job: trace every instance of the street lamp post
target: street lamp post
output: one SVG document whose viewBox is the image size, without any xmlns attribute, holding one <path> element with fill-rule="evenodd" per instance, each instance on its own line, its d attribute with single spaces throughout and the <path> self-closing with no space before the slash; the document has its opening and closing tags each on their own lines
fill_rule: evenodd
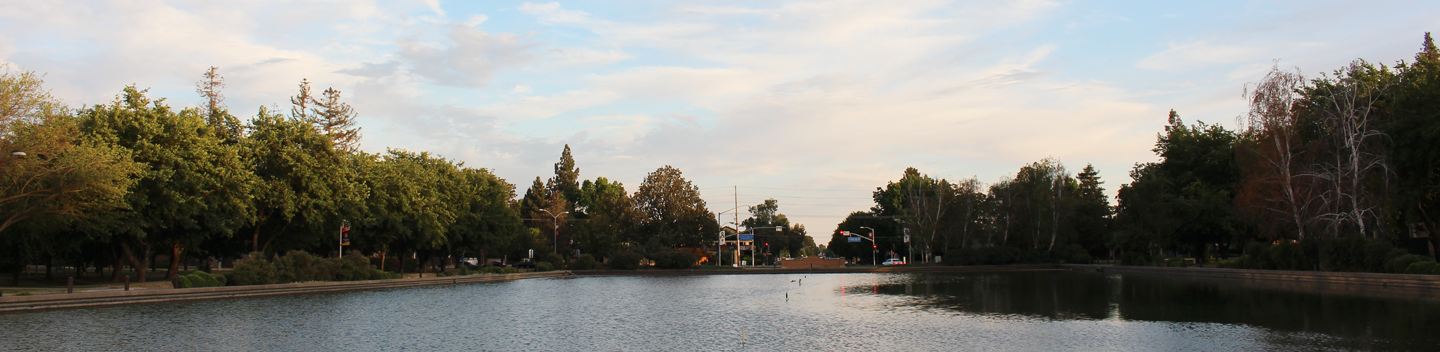
<svg viewBox="0 0 1440 352">
<path fill-rule="evenodd" d="M 724 228 L 722 223 L 721 229 L 719 230 L 716 251 L 716 266 L 723 266 L 722 251 L 726 237 Z M 717 223 L 721 223 L 721 215 L 734 211 L 738 209 L 738 207 L 715 214 L 716 216 Z M 737 253 L 738 251 L 738 237 L 737 238 Z M 738 264 L 738 258 L 734 263 Z M 738 235 L 738 229 L 736 234 Z"/>
<path fill-rule="evenodd" d="M 872 228 L 862 226 L 859 228 L 867 229 L 871 231 L 870 239 L 872 242 L 872 265 L 877 265 L 879 264 L 877 260 L 878 252 L 878 244 L 875 240 L 875 230 Z"/>
<path fill-rule="evenodd" d="M 552 217 L 552 222 L 554 229 L 554 238 L 552 242 L 552 253 L 558 253 L 558 216 L 568 214 L 568 211 L 558 214 L 554 214 L 550 212 L 546 209 L 539 209 L 543 212 Z"/>
</svg>

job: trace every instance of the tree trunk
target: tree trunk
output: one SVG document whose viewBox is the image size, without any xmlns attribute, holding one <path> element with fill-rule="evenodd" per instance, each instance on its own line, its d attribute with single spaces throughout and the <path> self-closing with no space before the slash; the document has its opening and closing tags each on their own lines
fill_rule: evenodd
<svg viewBox="0 0 1440 352">
<path fill-rule="evenodd" d="M 46 254 L 45 270 L 45 274 L 44 278 L 47 280 L 53 279 L 53 268 L 52 270 L 54 260 L 53 256 L 47 255 Z"/>
<path fill-rule="evenodd" d="M 12 286 L 18 286 L 19 284 L 21 273 L 27 264 L 23 262 L 19 262 L 15 267 L 12 273 Z"/>
<path fill-rule="evenodd" d="M 183 247 L 176 241 L 171 241 L 170 261 L 167 273 L 165 277 L 166 280 L 172 280 L 178 275 L 179 267 L 181 263 L 181 255 L 183 251 Z"/>
<path fill-rule="evenodd" d="M 142 251 L 138 256 L 133 254 L 128 245 L 124 241 L 120 242 L 124 256 L 130 263 L 131 267 L 137 270 L 137 275 L 136 282 L 145 282 L 146 274 L 145 268 L 149 267 L 150 253 L 150 246 L 147 244 L 139 246 Z M 141 260 L 142 257 L 144 261 Z"/>
<path fill-rule="evenodd" d="M 260 232 L 261 223 L 256 223 L 254 231 L 252 235 L 252 252 L 255 252 L 259 251 L 259 243 L 258 239 Z"/>
<path fill-rule="evenodd" d="M 122 274 L 124 264 L 123 263 L 123 257 L 116 251 L 114 246 L 111 246 L 112 262 L 112 277 L 111 282 L 120 282 Z"/>
</svg>

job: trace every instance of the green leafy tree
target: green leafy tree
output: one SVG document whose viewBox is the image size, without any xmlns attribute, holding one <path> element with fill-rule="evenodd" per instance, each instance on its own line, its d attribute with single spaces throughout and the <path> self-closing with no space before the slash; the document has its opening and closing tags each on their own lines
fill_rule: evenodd
<svg viewBox="0 0 1440 352">
<path fill-rule="evenodd" d="M 449 173 L 454 187 L 450 192 L 456 216 L 455 220 L 447 231 L 452 252 L 458 252 L 462 257 L 467 253 L 477 253 L 479 258 L 485 258 L 487 253 L 498 253 L 508 246 L 516 234 L 520 233 L 523 226 L 518 215 L 510 206 L 509 201 L 515 197 L 514 186 L 494 175 L 487 169 L 460 168 Z"/>
<path fill-rule="evenodd" d="M 1393 141 L 1390 152 L 1397 181 L 1395 187 L 1403 191 L 1393 193 L 1393 202 L 1397 217 L 1405 224 L 1418 224 L 1419 231 L 1432 233 L 1428 238 L 1431 248 L 1437 247 L 1434 233 L 1440 230 L 1440 143 L 1436 143 L 1440 136 L 1440 101 L 1440 54 L 1429 32 L 1424 35 L 1421 51 L 1416 54 L 1414 63 L 1400 63 L 1396 68 L 1399 73 L 1399 83 L 1393 91 L 1393 109 L 1387 122 L 1382 129 Z"/>
<path fill-rule="evenodd" d="M 570 221 L 570 214 L 566 214 L 569 210 L 570 206 L 563 196 L 550 190 L 541 179 L 537 177 L 520 201 L 520 214 L 528 220 L 530 227 L 539 230 L 544 236 L 537 237 L 537 246 L 546 247 L 558 252 L 562 246 L 568 248 L 569 241 L 559 241 L 559 231 L 566 228 Z"/>
<path fill-rule="evenodd" d="M 367 196 L 368 190 L 358 179 L 362 161 L 334 149 L 330 138 L 317 132 L 306 122 L 274 113 L 262 106 L 256 117 L 250 121 L 249 134 L 243 146 L 249 170 L 259 179 L 252 194 L 256 210 L 250 230 L 250 250 L 277 254 L 287 249 L 311 248 L 323 244 L 331 244 L 342 219 L 362 216 L 358 205 Z M 272 251 L 270 246 L 278 242 L 283 248 Z"/>
<path fill-rule="evenodd" d="M 640 213 L 639 225 L 646 242 L 654 240 L 671 247 L 698 247 L 713 234 L 718 233 L 719 226 L 696 187 L 684 178 L 680 170 L 667 165 L 648 174 L 637 190 L 633 198 Z"/>
<path fill-rule="evenodd" d="M 453 164 L 424 152 L 416 153 L 392 149 L 382 156 L 375 156 L 365 169 L 364 179 L 369 191 L 369 198 L 365 201 L 369 215 L 359 224 L 361 233 L 374 245 L 382 248 L 382 252 L 397 252 L 403 264 L 410 253 L 425 253 L 419 251 L 443 251 L 449 244 L 448 232 L 459 215 L 451 204 L 452 198 L 446 191 L 454 187 L 444 173 L 449 168 L 454 168 Z"/>
<path fill-rule="evenodd" d="M 173 278 L 184 251 L 211 236 L 229 236 L 233 230 L 249 221 L 253 211 L 249 199 L 253 179 L 241 162 L 238 147 L 226 145 L 217 133 L 212 133 L 197 109 L 174 111 L 160 101 L 149 101 L 144 92 L 132 86 L 126 88 L 121 96 L 109 105 L 97 105 L 80 112 L 86 134 L 101 142 L 129 149 L 135 161 L 146 165 L 138 181 L 126 198 L 130 211 L 122 222 L 128 226 L 122 231 L 129 238 L 118 242 L 135 267 L 146 267 L 151 246 L 158 245 L 168 249 L 171 262 L 167 278 Z M 135 259 L 128 247 L 132 242 L 140 247 L 140 259 Z"/>
<path fill-rule="evenodd" d="M 952 213 L 957 191 L 954 185 L 943 179 L 936 179 L 920 173 L 918 169 L 912 167 L 905 170 L 900 180 L 887 183 L 886 187 L 877 189 L 872 195 L 877 205 L 874 210 L 877 215 L 902 219 L 906 227 L 911 229 L 917 249 L 924 258 L 930 258 L 944 253 L 952 234 L 946 226 Z"/>
<path fill-rule="evenodd" d="M 896 221 L 891 217 L 877 215 L 873 212 L 853 212 L 847 216 L 845 220 L 839 224 L 829 240 L 827 248 L 836 255 L 861 262 L 871 262 L 873 256 L 881 260 L 874 252 L 878 250 L 885 251 L 893 250 L 901 252 L 903 256 L 908 254 L 908 246 L 898 245 L 903 243 L 903 236 L 904 228 L 901 223 Z M 879 240 L 881 244 L 874 244 L 867 240 L 859 242 L 849 242 L 849 238 L 841 233 L 846 231 L 860 235 L 869 236 L 873 233 L 868 229 L 874 229 L 874 234 Z M 878 248 L 888 244 L 890 248 Z"/>
<path fill-rule="evenodd" d="M 45 90 L 40 76 L 32 72 L 13 72 L 7 67 L 0 74 L 0 265 L 13 269 L 12 283 L 18 284 L 20 269 L 42 257 L 77 253 L 96 241 L 108 240 L 101 228 L 127 205 L 123 198 L 142 166 L 131 161 L 129 151 L 82 134 L 81 121 Z"/>
<path fill-rule="evenodd" d="M 1239 233 L 1240 224 L 1234 206 L 1234 196 L 1240 181 L 1240 171 L 1234 150 L 1239 136 L 1219 125 L 1211 125 L 1200 122 L 1186 126 L 1177 113 L 1171 111 L 1165 133 L 1158 136 L 1155 151 L 1163 160 L 1158 163 L 1137 165 L 1132 174 L 1133 183 L 1121 188 L 1118 221 L 1123 225 L 1117 232 L 1116 245 L 1133 251 L 1152 244 L 1187 251 L 1202 262 L 1212 244 L 1227 247 Z"/>
<path fill-rule="evenodd" d="M 593 181 L 585 180 L 580 188 L 580 196 L 577 203 L 576 217 L 584 220 L 573 223 L 573 228 L 576 245 L 583 253 L 592 253 L 606 258 L 618 250 L 621 243 L 634 242 L 636 234 L 636 222 L 639 216 L 634 203 L 621 183 L 598 177 Z"/>
</svg>

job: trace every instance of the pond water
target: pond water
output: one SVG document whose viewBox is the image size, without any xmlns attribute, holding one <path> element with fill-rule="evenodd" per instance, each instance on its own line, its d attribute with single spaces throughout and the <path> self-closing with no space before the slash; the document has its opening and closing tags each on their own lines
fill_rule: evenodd
<svg viewBox="0 0 1440 352">
<path fill-rule="evenodd" d="M 1188 281 L 1161 277 L 1046 271 L 977 274 L 832 274 L 712 275 L 656 277 L 585 277 L 435 286 L 373 291 L 249 298 L 0 314 L 0 350 L 720 350 L 1301 350 L 1440 349 L 1440 303 L 1253 289 L 1231 283 Z"/>
</svg>

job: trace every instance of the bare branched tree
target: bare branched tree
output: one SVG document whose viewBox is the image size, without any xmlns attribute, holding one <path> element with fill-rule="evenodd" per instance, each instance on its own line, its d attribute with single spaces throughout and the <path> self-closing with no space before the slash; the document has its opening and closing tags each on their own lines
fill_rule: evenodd
<svg viewBox="0 0 1440 352">
<path fill-rule="evenodd" d="M 1342 70 L 1337 70 L 1334 77 L 1325 77 L 1317 81 L 1317 88 L 1321 91 L 1316 102 L 1319 126 L 1323 135 L 1329 138 L 1333 160 L 1317 163 L 1315 175 L 1328 183 L 1321 195 L 1325 211 L 1316 218 L 1325 223 L 1327 231 L 1335 236 L 1351 228 L 1362 235 L 1380 235 L 1377 230 L 1380 202 L 1375 187 L 1387 187 L 1391 171 L 1381 145 L 1388 137 L 1377 128 L 1377 118 L 1380 112 L 1378 104 L 1390 84 L 1387 72 L 1382 68 L 1378 70 L 1358 59 Z"/>
<path fill-rule="evenodd" d="M 337 148 L 348 151 L 358 150 L 361 137 L 360 128 L 356 126 L 356 114 L 351 106 L 341 100 L 341 92 L 333 88 L 328 88 L 323 93 L 323 99 L 315 101 L 316 105 L 313 116 L 316 125 L 319 131 L 331 137 Z"/>
<path fill-rule="evenodd" d="M 292 104 L 291 117 L 298 120 L 309 122 L 313 121 L 310 110 L 312 105 L 317 101 L 312 97 L 310 84 L 307 79 L 303 79 L 299 84 L 299 90 L 298 94 L 290 99 Z"/>
<path fill-rule="evenodd" d="M 202 75 L 202 80 L 196 83 L 196 92 L 203 98 L 202 108 L 207 124 L 213 127 L 233 140 L 238 139 L 242 129 L 240 122 L 237 118 L 230 114 L 223 103 L 225 98 L 222 91 L 225 86 L 225 78 L 218 73 L 218 67 L 211 66 Z"/>
<path fill-rule="evenodd" d="M 1302 163 L 1299 159 L 1303 153 L 1298 130 L 1298 109 L 1302 97 L 1300 92 L 1306 81 L 1297 68 L 1294 72 L 1280 70 L 1277 64 L 1261 81 L 1247 87 L 1243 95 L 1249 101 L 1250 109 L 1243 123 L 1250 138 L 1257 142 L 1256 156 L 1262 165 L 1249 179 L 1262 184 L 1255 186 L 1263 188 L 1259 206 L 1265 211 L 1284 218 L 1295 227 L 1299 240 L 1306 237 L 1306 228 L 1314 219 L 1310 213 L 1311 198 L 1300 180 L 1314 175 L 1301 171 Z"/>
</svg>

